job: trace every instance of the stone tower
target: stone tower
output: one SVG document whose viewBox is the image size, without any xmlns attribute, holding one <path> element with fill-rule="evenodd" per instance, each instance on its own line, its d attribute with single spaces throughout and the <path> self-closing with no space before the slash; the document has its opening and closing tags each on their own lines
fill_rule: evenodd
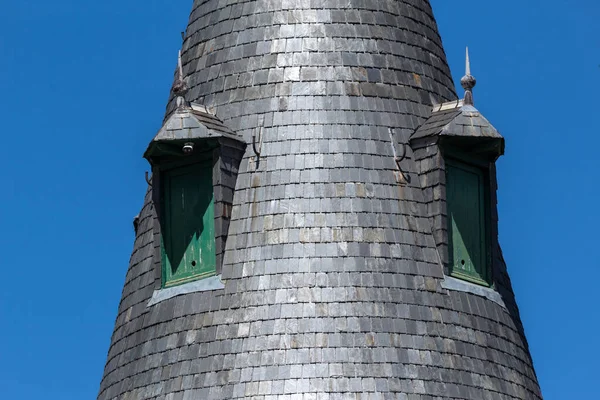
<svg viewBox="0 0 600 400">
<path fill-rule="evenodd" d="M 216 399 L 542 399 L 497 236 L 495 160 L 504 152 L 504 139 L 473 105 L 474 78 L 468 72 L 461 82 L 467 94 L 464 101 L 457 98 L 432 10 L 428 0 L 219 0 L 194 0 L 165 123 L 144 152 L 153 170 L 143 207 L 135 222 L 136 237 L 98 399 L 156 399 L 167 400 Z"/>
</svg>

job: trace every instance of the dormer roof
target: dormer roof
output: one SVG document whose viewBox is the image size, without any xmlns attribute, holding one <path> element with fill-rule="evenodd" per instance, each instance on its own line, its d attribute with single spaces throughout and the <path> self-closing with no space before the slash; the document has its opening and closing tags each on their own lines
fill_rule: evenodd
<svg viewBox="0 0 600 400">
<path fill-rule="evenodd" d="M 437 105 L 433 107 L 431 116 L 418 128 L 414 132 L 410 139 L 412 145 L 427 139 L 446 139 L 451 142 L 468 144 L 469 149 L 488 152 L 497 157 L 504 153 L 504 138 L 488 120 L 472 105 L 464 104 L 464 100 L 458 100 Z M 477 149 L 479 143 L 481 144 L 481 148 Z"/>
<path fill-rule="evenodd" d="M 144 154 L 144 157 L 149 160 L 157 153 L 157 149 L 162 144 L 175 144 L 187 142 L 195 142 L 205 140 L 230 139 L 245 144 L 243 138 L 237 135 L 218 118 L 213 111 L 204 106 L 199 104 L 192 103 L 186 107 L 180 107 L 172 113 L 152 140 Z"/>
<path fill-rule="evenodd" d="M 493 125 L 473 106 L 469 105 L 464 105 L 462 100 L 441 104 L 433 107 L 431 117 L 413 133 L 410 140 L 434 136 L 451 136 L 474 137 L 504 139 Z"/>
</svg>

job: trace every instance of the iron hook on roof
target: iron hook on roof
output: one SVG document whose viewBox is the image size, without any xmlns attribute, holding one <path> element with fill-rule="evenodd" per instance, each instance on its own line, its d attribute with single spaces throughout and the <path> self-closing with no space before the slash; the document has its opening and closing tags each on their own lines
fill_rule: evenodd
<svg viewBox="0 0 600 400">
<path fill-rule="evenodd" d="M 151 186 L 152 186 L 152 177 L 149 178 L 148 171 L 145 171 L 145 179 L 148 185 Z"/>
<path fill-rule="evenodd" d="M 252 139 L 253 149 L 257 157 L 260 157 L 262 148 L 262 127 L 259 128 L 259 135 L 258 144 L 258 148 L 257 145 L 256 136 L 257 135 L 253 134 Z"/>
<path fill-rule="evenodd" d="M 402 156 L 399 156 L 395 155 L 394 159 L 396 163 L 398 169 L 400 170 L 400 163 L 406 156 L 406 144 L 402 143 L 401 146 L 403 150 L 403 152 Z"/>
<path fill-rule="evenodd" d="M 393 155 L 394 160 L 399 173 L 401 175 L 401 179 L 402 183 L 406 183 L 410 181 L 409 177 L 402 170 L 400 164 L 406 157 L 406 144 L 402 143 L 402 155 L 398 156 L 397 154 L 395 142 L 393 134 L 393 128 L 389 128 L 389 133 Z"/>
<path fill-rule="evenodd" d="M 395 142 L 393 134 L 393 128 L 389 128 L 389 133 L 394 159 L 399 170 L 400 168 L 400 163 L 406 156 L 406 149 L 405 144 L 401 143 L 402 149 L 403 151 L 401 156 L 398 156 L 397 154 Z"/>
</svg>

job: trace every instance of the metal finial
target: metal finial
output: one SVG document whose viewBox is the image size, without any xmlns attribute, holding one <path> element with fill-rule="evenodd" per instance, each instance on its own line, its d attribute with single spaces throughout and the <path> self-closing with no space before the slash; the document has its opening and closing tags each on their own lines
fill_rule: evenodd
<svg viewBox="0 0 600 400">
<path fill-rule="evenodd" d="M 470 70 L 470 61 L 469 56 L 468 47 L 466 47 L 466 71 L 465 75 L 467 76 L 471 75 Z"/>
<path fill-rule="evenodd" d="M 174 82 L 172 88 L 173 93 L 176 94 L 177 108 L 186 107 L 185 95 L 189 89 L 186 82 L 184 78 L 182 65 L 181 50 L 179 50 L 178 57 L 178 63 L 177 74 Z"/>
<path fill-rule="evenodd" d="M 472 90 L 476 84 L 476 79 L 471 74 L 470 62 L 468 48 L 467 46 L 466 51 L 466 61 L 465 70 L 466 68 L 465 76 L 461 80 L 461 85 L 465 91 L 464 102 L 465 105 L 474 105 L 473 98 Z"/>
</svg>

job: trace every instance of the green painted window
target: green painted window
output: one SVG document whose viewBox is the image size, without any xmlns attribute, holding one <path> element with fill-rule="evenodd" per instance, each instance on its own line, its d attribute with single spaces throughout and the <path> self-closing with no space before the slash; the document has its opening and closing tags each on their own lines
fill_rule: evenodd
<svg viewBox="0 0 600 400">
<path fill-rule="evenodd" d="M 488 286 L 491 278 L 490 266 L 488 262 L 487 237 L 487 229 L 486 184 L 483 170 L 469 165 L 452 161 L 446 161 L 447 181 L 447 200 L 450 271 L 452 276 L 472 282 Z"/>
<path fill-rule="evenodd" d="M 214 204 L 212 178 L 212 166 L 209 162 L 166 170 L 163 175 L 163 214 L 162 243 L 163 287 L 167 287 L 214 275 L 216 262 L 215 251 L 214 222 Z"/>
</svg>

